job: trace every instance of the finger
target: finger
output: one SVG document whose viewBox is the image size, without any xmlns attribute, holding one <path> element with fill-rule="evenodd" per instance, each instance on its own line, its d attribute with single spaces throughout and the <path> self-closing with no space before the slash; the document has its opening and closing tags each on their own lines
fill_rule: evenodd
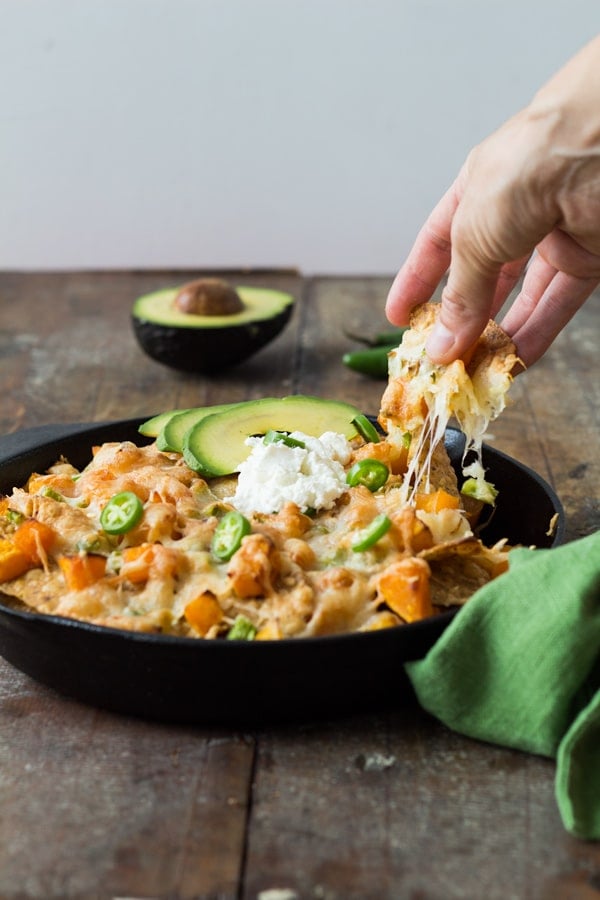
<svg viewBox="0 0 600 900">
<path fill-rule="evenodd" d="M 519 328 L 515 331 L 507 330 L 514 342 L 519 356 L 527 366 L 531 366 L 543 355 L 561 331 L 592 293 L 600 282 L 599 276 L 579 278 L 559 271 L 543 293 L 534 309 Z"/>
<path fill-rule="evenodd" d="M 520 259 L 506 264 L 502 267 L 498 279 L 491 310 L 491 319 L 495 317 L 502 307 L 513 289 L 514 289 L 526 267 L 530 256 L 526 255 Z"/>
<path fill-rule="evenodd" d="M 443 291 L 440 315 L 426 345 L 427 354 L 436 363 L 447 364 L 458 358 L 473 344 L 483 331 L 490 317 L 503 263 L 486 260 L 483 254 L 473 248 L 468 239 L 464 240 L 461 234 L 453 239 L 453 254 L 448 281 Z"/>
<path fill-rule="evenodd" d="M 419 233 L 407 259 L 396 276 L 388 294 L 386 305 L 386 315 L 391 322 L 398 325 L 407 324 L 411 310 L 417 305 L 430 299 L 449 266 L 451 257 L 451 245 L 450 238 L 452 221 L 458 204 L 457 182 L 455 182 L 442 198 L 432 212 Z"/>
<path fill-rule="evenodd" d="M 537 248 L 539 255 L 556 268 L 561 271 L 579 278 L 596 277 L 600 280 L 600 253 L 586 249 L 581 243 L 559 228 L 554 228 L 539 244 Z"/>
<path fill-rule="evenodd" d="M 557 269 L 537 253 L 532 258 L 524 278 L 521 290 L 515 301 L 501 323 L 502 328 L 510 335 L 515 334 L 527 321 L 535 309 L 538 303 L 557 273 Z"/>
</svg>

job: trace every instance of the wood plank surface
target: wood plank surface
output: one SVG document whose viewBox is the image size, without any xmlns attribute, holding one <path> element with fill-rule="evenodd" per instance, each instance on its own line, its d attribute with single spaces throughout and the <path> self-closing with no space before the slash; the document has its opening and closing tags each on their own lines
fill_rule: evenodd
<svg viewBox="0 0 600 900">
<path fill-rule="evenodd" d="M 317 722 L 239 730 L 166 725 L 110 714 L 59 696 L 0 660 L 0 900 L 58 900 L 74 898 L 259 898 L 265 900 L 376 898 L 526 900 L 600 898 L 600 846 L 571 838 L 562 827 L 554 800 L 554 761 L 462 738 L 410 704 L 388 712 Z M 302 277 L 294 272 L 225 273 L 238 283 L 261 284 L 291 291 L 299 300 L 291 324 L 272 344 L 242 365 L 213 378 L 176 372 L 147 359 L 135 342 L 129 320 L 131 305 L 139 294 L 187 280 L 197 272 L 0 273 L 0 436 L 40 425 L 153 415 L 163 409 L 290 393 L 305 393 L 347 400 L 376 413 L 384 383 L 362 377 L 340 365 L 341 354 L 353 345 L 345 332 L 370 333 L 387 328 L 382 307 L 391 278 Z M 599 294 L 586 305 L 542 361 L 514 382 L 513 404 L 493 426 L 492 444 L 535 469 L 554 486 L 566 509 L 568 539 L 590 533 L 600 527 L 600 383 L 598 376 Z"/>
</svg>

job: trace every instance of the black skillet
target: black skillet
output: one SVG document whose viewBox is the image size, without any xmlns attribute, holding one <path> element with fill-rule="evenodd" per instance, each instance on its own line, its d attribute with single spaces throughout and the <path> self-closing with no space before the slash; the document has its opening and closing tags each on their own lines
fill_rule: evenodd
<svg viewBox="0 0 600 900">
<path fill-rule="evenodd" d="M 402 663 L 424 656 L 452 619 L 453 611 L 428 620 L 375 632 L 326 637 L 264 642 L 205 641 L 122 631 L 56 617 L 34 614 L 2 604 L 0 595 L 0 654 L 18 669 L 63 694 L 112 711 L 170 722 L 254 726 L 270 722 L 302 721 L 407 704 L 414 700 Z M 531 470 L 497 450 L 484 446 L 484 464 L 499 493 L 495 513 L 481 535 L 488 545 L 507 537 L 510 543 L 548 547 L 562 542 L 565 518 L 560 502 L 549 485 Z M 15 485 L 22 485 L 32 471 L 43 472 L 62 454 L 80 469 L 91 459 L 91 446 L 107 441 L 133 440 L 140 444 L 149 442 L 136 431 L 141 419 L 95 424 L 43 427 L 8 436 L 0 441 L 0 494 L 9 493 Z M 448 428 L 446 442 L 453 465 L 459 466 L 465 442 L 461 433 Z M 559 517 L 551 536 L 548 528 L 555 515 Z"/>
</svg>

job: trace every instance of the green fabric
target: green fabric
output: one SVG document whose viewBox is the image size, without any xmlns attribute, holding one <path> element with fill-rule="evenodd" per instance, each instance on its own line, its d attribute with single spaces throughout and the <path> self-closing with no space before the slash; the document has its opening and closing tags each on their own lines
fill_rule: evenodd
<svg viewBox="0 0 600 900">
<path fill-rule="evenodd" d="M 578 837 L 600 839 L 600 691 L 597 691 L 590 704 L 581 711 L 559 746 L 557 759 L 556 798 L 563 822 L 568 831 Z"/>
<path fill-rule="evenodd" d="M 550 550 L 515 549 L 511 551 L 509 571 L 478 591 L 458 614 L 424 659 L 405 665 L 421 705 L 449 727 L 468 736 L 546 756 L 557 757 L 556 798 L 565 828 L 579 837 L 600 839 L 600 531 L 587 537 Z"/>
</svg>

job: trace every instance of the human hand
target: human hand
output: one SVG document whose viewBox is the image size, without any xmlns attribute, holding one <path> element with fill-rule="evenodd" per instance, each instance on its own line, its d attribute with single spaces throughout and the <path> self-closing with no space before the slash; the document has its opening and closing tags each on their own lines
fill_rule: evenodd
<svg viewBox="0 0 600 900">
<path fill-rule="evenodd" d="M 406 325 L 412 307 L 429 299 L 449 267 L 439 321 L 427 344 L 428 353 L 435 362 L 448 363 L 462 355 L 480 335 L 489 318 L 496 315 L 525 270 L 522 288 L 501 324 L 514 341 L 520 358 L 529 366 L 539 358 L 600 282 L 600 37 L 591 42 L 537 94 L 532 103 L 472 151 L 455 182 L 431 213 L 389 292 L 386 311 L 391 323 Z"/>
</svg>

